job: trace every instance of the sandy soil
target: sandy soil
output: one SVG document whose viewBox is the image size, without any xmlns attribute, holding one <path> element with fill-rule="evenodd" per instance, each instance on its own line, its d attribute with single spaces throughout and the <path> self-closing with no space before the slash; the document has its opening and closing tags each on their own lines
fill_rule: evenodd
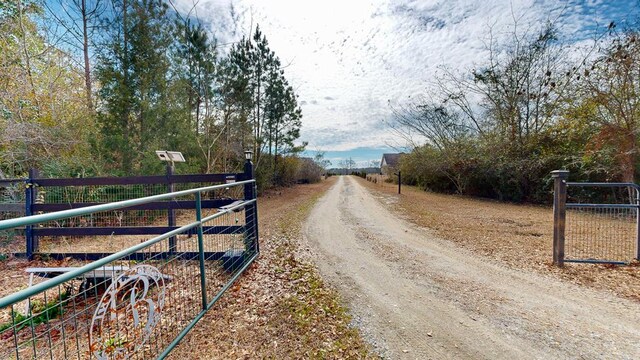
<svg viewBox="0 0 640 360">
<path fill-rule="evenodd" d="M 579 286 L 555 277 L 512 268 L 501 262 L 495 262 L 441 238 L 433 231 L 413 225 L 389 211 L 352 177 L 340 177 L 338 181 L 317 204 L 304 227 L 307 244 L 317 255 L 317 263 L 322 274 L 334 284 L 349 303 L 356 320 L 365 334 L 383 356 L 406 359 L 510 358 L 607 358 L 630 359 L 640 357 L 640 304 L 608 293 Z"/>
</svg>

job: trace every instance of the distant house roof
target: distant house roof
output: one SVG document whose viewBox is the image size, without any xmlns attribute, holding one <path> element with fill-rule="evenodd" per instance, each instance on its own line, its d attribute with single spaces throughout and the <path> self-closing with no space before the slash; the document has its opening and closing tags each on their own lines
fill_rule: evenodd
<svg viewBox="0 0 640 360">
<path fill-rule="evenodd" d="M 403 153 L 386 153 L 388 154 L 383 154 L 380 167 L 386 166 L 394 168 L 398 166 L 400 158 Z"/>
</svg>

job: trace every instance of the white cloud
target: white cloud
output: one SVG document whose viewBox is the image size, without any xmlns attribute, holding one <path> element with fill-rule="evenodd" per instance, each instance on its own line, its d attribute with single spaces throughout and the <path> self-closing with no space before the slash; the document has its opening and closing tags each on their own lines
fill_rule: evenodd
<svg viewBox="0 0 640 360">
<path fill-rule="evenodd" d="M 562 16 L 563 32 L 575 37 L 586 37 L 584 30 L 596 22 L 608 25 L 610 15 L 623 11 L 625 2 L 593 1 L 558 2 L 554 0 L 413 1 L 339 0 L 307 1 L 292 0 L 248 1 L 233 1 L 240 29 L 234 28 L 228 0 L 201 0 L 196 8 L 198 16 L 211 24 L 212 31 L 223 44 L 247 33 L 258 23 L 266 35 L 271 47 L 287 66 L 286 75 L 299 94 L 303 113 L 302 140 L 309 141 L 311 147 L 329 150 L 346 150 L 366 146 L 379 146 L 397 141 L 381 122 L 391 116 L 388 101 L 403 102 L 410 95 L 423 94 L 440 65 L 462 70 L 471 68 L 475 64 L 483 64 L 487 54 L 484 44 L 490 26 L 498 36 L 511 30 L 514 17 L 523 25 L 517 31 L 527 31 L 529 26 Z M 186 13 L 191 0 L 178 0 L 179 8 Z"/>
</svg>

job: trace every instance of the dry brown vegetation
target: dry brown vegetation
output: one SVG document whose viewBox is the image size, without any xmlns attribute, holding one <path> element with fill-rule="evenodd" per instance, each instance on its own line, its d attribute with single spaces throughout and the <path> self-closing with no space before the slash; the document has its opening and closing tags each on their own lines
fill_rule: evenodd
<svg viewBox="0 0 640 360">
<path fill-rule="evenodd" d="M 374 183 L 359 179 L 380 200 L 408 220 L 420 226 L 434 230 L 439 237 L 453 242 L 478 254 L 502 263 L 510 267 L 550 274 L 571 282 L 610 292 L 620 296 L 640 301 L 640 267 L 637 262 L 627 266 L 618 266 L 568 263 L 563 269 L 552 266 L 552 238 L 553 222 L 551 207 L 511 204 L 488 200 L 426 192 L 411 186 L 402 186 L 402 195 L 397 195 L 397 185 L 381 182 Z"/>
</svg>

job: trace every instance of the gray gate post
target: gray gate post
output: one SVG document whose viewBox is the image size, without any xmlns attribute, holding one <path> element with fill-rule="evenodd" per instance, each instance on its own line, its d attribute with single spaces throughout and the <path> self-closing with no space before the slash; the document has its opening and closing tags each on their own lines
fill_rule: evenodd
<svg viewBox="0 0 640 360">
<path fill-rule="evenodd" d="M 553 247 L 553 264 L 559 267 L 563 267 L 564 263 L 566 213 L 567 181 L 570 172 L 566 170 L 556 170 L 551 172 L 551 175 L 554 180 L 554 199 L 553 208 L 554 224 Z"/>
</svg>

